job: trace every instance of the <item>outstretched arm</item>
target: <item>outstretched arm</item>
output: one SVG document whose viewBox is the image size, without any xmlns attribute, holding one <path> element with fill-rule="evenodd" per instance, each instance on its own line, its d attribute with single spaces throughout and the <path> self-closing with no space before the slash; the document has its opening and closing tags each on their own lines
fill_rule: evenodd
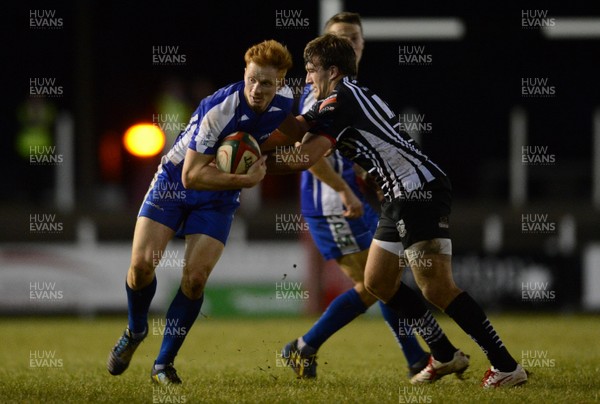
<svg viewBox="0 0 600 404">
<path fill-rule="evenodd" d="M 291 114 L 289 114 L 280 125 L 277 129 L 272 132 L 268 139 L 261 144 L 261 153 L 272 151 L 283 146 L 292 146 L 303 138 L 306 132 L 311 128 L 302 116 L 295 117 Z"/>
<path fill-rule="evenodd" d="M 278 128 L 280 132 L 281 132 L 290 138 L 295 142 L 302 140 L 306 133 L 310 128 L 309 124 L 301 114 L 295 117 L 291 114 L 289 114 L 280 125 Z"/>
<path fill-rule="evenodd" d="M 284 150 L 278 150 L 274 153 L 268 155 L 267 163 L 267 169 L 270 174 L 281 174 L 305 170 L 317 163 L 332 146 L 332 142 L 328 137 L 307 133 L 304 138 L 302 143 L 298 146 L 293 148 L 287 148 Z"/>
<path fill-rule="evenodd" d="M 343 214 L 346 217 L 352 219 L 358 218 L 364 214 L 363 204 L 340 174 L 335 171 L 327 158 L 320 158 L 309 170 L 313 175 L 321 181 L 329 186 L 337 192 L 341 199 L 343 204 L 346 208 Z"/>
</svg>

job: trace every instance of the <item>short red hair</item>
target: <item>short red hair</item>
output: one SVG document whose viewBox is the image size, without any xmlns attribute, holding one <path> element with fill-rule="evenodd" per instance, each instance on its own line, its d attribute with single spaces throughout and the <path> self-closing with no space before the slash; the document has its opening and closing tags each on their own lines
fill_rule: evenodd
<svg viewBox="0 0 600 404">
<path fill-rule="evenodd" d="M 275 68 L 285 76 L 287 72 L 292 66 L 292 58 L 291 54 L 286 47 L 277 41 L 273 40 L 266 40 L 262 42 L 254 45 L 247 50 L 244 57 L 247 66 L 252 62 L 260 66 L 272 66 Z"/>
</svg>

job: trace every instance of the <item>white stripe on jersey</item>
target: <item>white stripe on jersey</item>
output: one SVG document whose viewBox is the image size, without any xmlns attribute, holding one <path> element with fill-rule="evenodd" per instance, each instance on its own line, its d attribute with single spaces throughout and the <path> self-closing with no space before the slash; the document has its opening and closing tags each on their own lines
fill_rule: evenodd
<svg viewBox="0 0 600 404">
<path fill-rule="evenodd" d="M 194 114 L 185 129 L 183 134 L 168 152 L 167 157 L 175 166 L 181 163 L 185 157 L 189 145 L 193 137 L 196 136 L 196 151 L 203 153 L 209 147 L 214 147 L 223 128 L 227 125 L 234 116 L 236 108 L 240 101 L 238 92 L 236 91 L 225 98 L 218 104 L 212 107 L 204 116 L 198 128 L 198 113 Z"/>
<path fill-rule="evenodd" d="M 303 106 L 302 104 L 300 114 L 304 114 L 310 110 L 310 109 L 316 101 L 316 99 L 314 93 L 311 86 L 311 89 L 307 94 L 304 100 Z"/>
<path fill-rule="evenodd" d="M 182 162 L 185 157 L 189 144 L 195 132 L 198 125 L 198 113 L 192 116 L 190 121 L 184 130 L 184 134 L 179 138 L 169 151 L 166 156 L 162 157 L 163 163 L 170 160 L 175 166 Z"/>
<path fill-rule="evenodd" d="M 201 122 L 199 130 L 196 136 L 196 151 L 202 153 L 208 148 L 214 147 L 218 141 L 220 135 L 225 127 L 235 115 L 236 109 L 240 102 L 239 97 L 239 93 L 236 91 L 225 98 L 220 103 L 216 105 L 207 112 Z"/>
<path fill-rule="evenodd" d="M 365 93 L 356 85 L 350 82 L 348 78 L 344 78 L 343 83 L 353 94 L 364 115 L 386 138 L 382 139 L 378 136 L 365 130 L 355 129 L 363 136 L 365 144 L 361 144 L 361 139 L 355 139 L 354 145 L 366 155 L 375 167 L 380 177 L 394 188 L 383 192 L 392 191 L 393 197 L 402 197 L 401 185 L 410 191 L 423 185 L 418 173 L 420 172 L 428 183 L 436 178 L 418 157 L 426 158 L 412 143 L 402 138 L 394 129 L 388 120 L 394 117 L 392 115 L 387 119 L 383 117 Z M 387 114 L 391 112 L 387 106 L 384 108 L 380 105 Z M 432 161 L 427 162 L 443 173 Z M 374 101 L 380 104 L 380 100 L 377 96 Z"/>
</svg>

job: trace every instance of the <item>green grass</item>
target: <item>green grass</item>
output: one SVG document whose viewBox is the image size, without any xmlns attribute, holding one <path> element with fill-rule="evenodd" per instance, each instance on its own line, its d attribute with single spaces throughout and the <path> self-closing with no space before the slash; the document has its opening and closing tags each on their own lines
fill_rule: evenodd
<svg viewBox="0 0 600 404">
<path fill-rule="evenodd" d="M 492 321 L 515 358 L 520 361 L 523 351 L 546 352 L 548 361 L 531 369 L 530 383 L 521 388 L 483 392 L 478 383 L 489 363 L 475 344 L 444 316 L 440 316 L 440 321 L 453 343 L 471 355 L 471 366 L 464 381 L 449 376 L 432 385 L 414 389 L 407 381 L 405 361 L 390 332 L 380 319 L 360 318 L 335 335 L 319 351 L 319 380 L 297 380 L 291 370 L 277 366 L 276 353 L 286 342 L 306 331 L 315 319 L 200 319 L 191 331 L 176 361 L 178 372 L 184 383 L 181 387 L 158 390 L 150 382 L 149 371 L 160 345 L 161 337 L 150 335 L 137 351 L 129 369 L 119 377 L 110 376 L 105 368 L 106 356 L 125 326 L 125 318 L 88 320 L 71 318 L 31 319 L 0 319 L 0 402 L 65 403 L 106 402 L 110 403 L 203 402 L 289 403 L 294 402 L 335 403 L 339 402 L 384 403 L 412 402 L 439 403 L 580 403 L 600 401 L 600 322 L 597 316 L 492 316 Z M 63 366 L 30 367 L 31 352 L 55 353 L 54 364 Z"/>
</svg>

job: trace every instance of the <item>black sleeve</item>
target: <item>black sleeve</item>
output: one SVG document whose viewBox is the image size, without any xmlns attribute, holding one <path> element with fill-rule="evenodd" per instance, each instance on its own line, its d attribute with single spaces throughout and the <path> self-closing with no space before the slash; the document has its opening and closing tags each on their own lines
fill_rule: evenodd
<svg viewBox="0 0 600 404">
<path fill-rule="evenodd" d="M 346 117 L 350 111 L 342 103 L 338 93 L 334 92 L 324 100 L 320 101 L 317 114 L 313 121 L 313 125 L 310 130 L 311 133 L 327 136 L 335 142 L 342 130 L 348 126 Z"/>
<path fill-rule="evenodd" d="M 319 110 L 322 100 L 318 100 L 320 101 L 315 102 L 312 106 L 306 113 L 302 114 L 303 118 L 309 123 L 313 123 L 316 119 L 319 113 Z"/>
</svg>

